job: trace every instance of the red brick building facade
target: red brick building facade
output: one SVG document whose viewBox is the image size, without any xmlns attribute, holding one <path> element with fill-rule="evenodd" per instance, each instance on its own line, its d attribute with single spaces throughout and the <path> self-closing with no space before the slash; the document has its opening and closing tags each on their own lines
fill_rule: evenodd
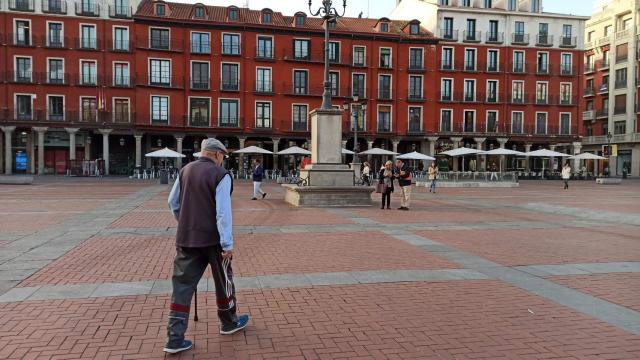
<svg viewBox="0 0 640 360">
<path fill-rule="evenodd" d="M 60 172 L 74 166 L 73 160 L 105 158 L 107 172 L 127 174 L 135 167 L 152 165 L 142 154 L 168 145 L 191 158 L 202 138 L 215 135 L 233 149 L 256 144 L 275 151 L 294 145 L 305 146 L 310 137 L 307 113 L 321 104 L 323 70 L 323 20 L 298 13 L 289 17 L 267 9 L 259 10 L 147 1 L 141 2 L 132 18 L 120 0 L 96 16 L 69 8 L 65 17 L 47 13 L 34 14 L 22 8 L 0 8 L 0 16 L 6 35 L 0 42 L 1 89 L 0 120 L 4 134 L 2 163 L 6 172 Z M 353 149 L 354 127 L 358 127 L 359 148 L 382 147 L 400 152 L 419 151 L 432 154 L 444 139 L 470 139 L 508 133 L 513 144 L 557 142 L 558 135 L 571 142 L 577 135 L 577 121 L 572 122 L 568 133 L 560 133 L 560 128 L 537 135 L 530 112 L 548 108 L 559 109 L 578 119 L 575 94 L 567 101 L 551 89 L 546 103 L 535 103 L 536 81 L 549 81 L 549 89 L 559 88 L 561 83 L 569 82 L 577 94 L 580 56 L 573 55 L 570 74 L 560 72 L 560 51 L 549 50 L 549 73 L 534 72 L 537 52 L 526 48 L 524 68 L 513 71 L 512 49 L 502 46 L 497 64 L 486 63 L 489 46 L 476 46 L 476 60 L 472 68 L 465 65 L 465 45 L 452 45 L 433 36 L 417 21 L 341 18 L 332 27 L 330 52 L 333 104 L 344 109 L 343 146 Z M 508 113 L 517 108 L 527 114 L 519 134 L 506 127 Z M 522 99 L 512 100 L 511 81 L 527 78 Z M 287 169 L 290 159 L 267 157 L 267 167 Z M 472 98 L 464 92 L 463 83 L 472 77 L 475 83 Z M 443 94 L 441 79 L 453 79 L 451 94 Z M 443 50 L 453 48 L 451 64 L 443 64 Z M 478 116 L 490 109 L 498 111 L 495 121 Z M 442 121 L 442 109 L 453 110 L 449 124 Z M 42 8 L 61 3 L 57 0 L 43 0 Z M 30 42 L 23 44 L 27 22 Z M 489 81 L 498 81 L 495 88 L 488 89 Z M 243 167 L 232 158 L 230 167 Z M 62 33 L 52 22 L 62 22 Z M 72 157 L 69 148 L 76 148 Z"/>
</svg>

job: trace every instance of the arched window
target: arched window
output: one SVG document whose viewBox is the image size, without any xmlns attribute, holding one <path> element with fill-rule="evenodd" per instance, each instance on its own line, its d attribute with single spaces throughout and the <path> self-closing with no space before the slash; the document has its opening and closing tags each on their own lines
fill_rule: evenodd
<svg viewBox="0 0 640 360">
<path fill-rule="evenodd" d="M 238 19 L 238 9 L 235 7 L 230 7 L 228 13 L 228 19 L 231 21 L 237 21 Z"/>
<path fill-rule="evenodd" d="M 194 17 L 197 18 L 201 19 L 205 17 L 205 11 L 204 7 L 200 6 L 196 6 L 194 10 Z"/>
<path fill-rule="evenodd" d="M 164 16 L 166 15 L 165 4 L 158 3 L 157 5 L 156 3 L 156 15 L 160 16 Z"/>
<path fill-rule="evenodd" d="M 297 13 L 295 16 L 295 25 L 298 26 L 304 26 L 305 24 L 305 15 L 301 13 Z"/>
<path fill-rule="evenodd" d="M 262 23 L 264 24 L 268 24 L 272 23 L 272 14 L 271 10 L 267 9 L 266 9 L 262 11 Z"/>
</svg>

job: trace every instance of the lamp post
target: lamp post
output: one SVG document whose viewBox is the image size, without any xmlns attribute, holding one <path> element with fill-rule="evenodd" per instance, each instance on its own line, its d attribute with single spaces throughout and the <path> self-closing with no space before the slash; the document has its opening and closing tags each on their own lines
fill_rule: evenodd
<svg viewBox="0 0 640 360">
<path fill-rule="evenodd" d="M 329 77 L 329 55 L 330 51 L 329 42 L 329 22 L 336 22 L 338 18 L 344 16 L 346 9 L 346 0 L 343 0 L 343 11 L 341 15 L 332 5 L 332 0 L 322 0 L 322 6 L 315 12 L 311 9 L 312 5 L 312 0 L 309 0 L 309 10 L 312 16 L 317 16 L 321 14 L 325 22 L 325 40 L 324 73 L 324 84 L 323 99 L 321 109 L 332 109 L 331 100 L 331 83 Z"/>
<path fill-rule="evenodd" d="M 608 145 L 608 160 L 609 172 L 608 176 L 610 176 L 611 168 L 612 164 L 611 163 L 612 152 L 611 143 L 612 135 L 609 131 L 606 136 L 607 137 Z M 615 172 L 616 171 L 615 175 L 617 176 L 617 163 Z"/>
</svg>

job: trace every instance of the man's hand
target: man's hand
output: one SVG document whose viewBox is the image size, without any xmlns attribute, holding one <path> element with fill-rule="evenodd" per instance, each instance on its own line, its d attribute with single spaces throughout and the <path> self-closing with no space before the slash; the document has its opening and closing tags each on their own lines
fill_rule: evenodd
<svg viewBox="0 0 640 360">
<path fill-rule="evenodd" d="M 227 250 L 229 251 L 223 251 L 222 253 L 222 257 L 225 259 L 231 259 L 233 256 L 233 251 L 231 250 Z"/>
</svg>

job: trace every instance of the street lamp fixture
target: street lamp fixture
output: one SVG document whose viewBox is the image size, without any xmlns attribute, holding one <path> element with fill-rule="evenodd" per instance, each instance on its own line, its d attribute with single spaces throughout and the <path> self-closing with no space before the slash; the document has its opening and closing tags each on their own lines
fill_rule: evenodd
<svg viewBox="0 0 640 360">
<path fill-rule="evenodd" d="M 323 0 L 322 5 L 315 13 L 312 9 L 312 0 L 309 0 L 308 4 L 309 6 L 309 10 L 312 16 L 317 16 L 321 14 L 324 20 L 325 30 L 325 45 L 324 68 L 324 86 L 323 99 L 321 109 L 327 110 L 332 109 L 331 100 L 331 82 L 329 78 L 329 57 L 330 53 L 329 38 L 329 22 L 337 22 L 337 19 L 344 16 L 346 9 L 346 0 L 343 0 L 343 10 L 341 15 L 333 6 L 331 0 Z"/>
</svg>

